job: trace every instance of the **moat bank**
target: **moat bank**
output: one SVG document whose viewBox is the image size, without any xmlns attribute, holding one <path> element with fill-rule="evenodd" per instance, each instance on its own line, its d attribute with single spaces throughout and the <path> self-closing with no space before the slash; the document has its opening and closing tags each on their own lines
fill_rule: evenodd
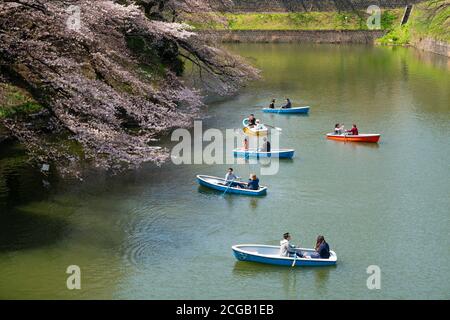
<svg viewBox="0 0 450 320">
<path fill-rule="evenodd" d="M 375 30 L 371 31 L 367 30 L 232 30 L 209 30 L 207 31 L 199 31 L 204 37 L 212 41 L 227 43 L 357 43 L 372 44 L 378 38 L 382 37 L 387 32 L 382 30 Z"/>
</svg>

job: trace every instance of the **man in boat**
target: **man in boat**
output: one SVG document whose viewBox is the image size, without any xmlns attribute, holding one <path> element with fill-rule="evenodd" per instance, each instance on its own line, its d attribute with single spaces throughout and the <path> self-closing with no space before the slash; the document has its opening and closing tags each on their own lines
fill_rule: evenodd
<svg viewBox="0 0 450 320">
<path fill-rule="evenodd" d="M 351 134 L 352 135 L 357 135 L 359 134 L 356 124 L 353 124 L 352 129 L 346 131 L 346 132 Z"/>
<path fill-rule="evenodd" d="M 295 254 L 299 257 L 304 257 L 301 251 L 295 247 L 296 246 L 290 244 L 291 237 L 289 233 L 290 232 L 287 232 L 283 234 L 283 240 L 280 241 L 280 256 L 287 257 L 289 257 L 293 254 Z"/>
<path fill-rule="evenodd" d="M 272 109 L 276 108 L 275 107 L 275 99 L 272 99 L 271 103 L 269 104 L 269 108 Z"/>
<path fill-rule="evenodd" d="M 281 107 L 284 109 L 291 108 L 292 106 L 292 104 L 289 98 L 286 98 L 286 104 Z"/>
<path fill-rule="evenodd" d="M 252 128 L 253 127 L 256 125 L 256 119 L 254 115 L 255 114 L 250 114 L 248 118 L 248 127 Z"/>
<path fill-rule="evenodd" d="M 344 124 L 340 124 L 338 122 L 335 126 L 334 133 L 340 135 L 344 133 L 345 132 L 344 128 Z"/>
<path fill-rule="evenodd" d="M 225 177 L 226 182 L 229 182 L 234 181 L 239 178 L 234 174 L 233 168 L 230 167 L 227 172 L 225 176 Z"/>
<path fill-rule="evenodd" d="M 271 152 L 271 145 L 267 138 L 265 136 L 263 139 L 263 144 L 259 151 L 264 152 Z"/>
</svg>

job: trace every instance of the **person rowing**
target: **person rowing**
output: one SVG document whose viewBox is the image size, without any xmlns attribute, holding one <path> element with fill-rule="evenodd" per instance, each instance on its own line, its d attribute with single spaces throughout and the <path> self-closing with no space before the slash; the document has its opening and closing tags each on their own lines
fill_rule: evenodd
<svg viewBox="0 0 450 320">
<path fill-rule="evenodd" d="M 290 257 L 291 255 L 295 255 L 301 258 L 305 257 L 304 256 L 302 252 L 297 248 L 293 245 L 290 244 L 291 237 L 289 232 L 287 232 L 283 234 L 283 240 L 280 241 L 280 256 L 286 257 Z"/>
<path fill-rule="evenodd" d="M 225 185 L 232 187 L 238 185 L 235 181 L 239 179 L 239 177 L 234 174 L 233 168 L 230 167 L 227 172 L 225 176 Z"/>
<path fill-rule="evenodd" d="M 286 104 L 281 107 L 284 109 L 292 108 L 292 104 L 289 98 L 286 98 Z"/>
<path fill-rule="evenodd" d="M 343 123 L 341 126 L 338 122 L 335 126 L 334 131 L 335 134 L 340 135 L 344 132 L 344 127 Z"/>
<path fill-rule="evenodd" d="M 247 126 L 251 128 L 255 126 L 256 124 L 256 119 L 254 115 L 255 114 L 250 114 L 248 118 L 248 122 Z"/>
<path fill-rule="evenodd" d="M 272 99 L 271 103 L 269 104 L 269 108 L 272 109 L 276 108 L 275 107 L 275 99 Z"/>
<path fill-rule="evenodd" d="M 356 124 L 353 124 L 352 128 L 350 128 L 352 129 L 345 131 L 351 135 L 359 135 L 359 134 Z"/>
</svg>

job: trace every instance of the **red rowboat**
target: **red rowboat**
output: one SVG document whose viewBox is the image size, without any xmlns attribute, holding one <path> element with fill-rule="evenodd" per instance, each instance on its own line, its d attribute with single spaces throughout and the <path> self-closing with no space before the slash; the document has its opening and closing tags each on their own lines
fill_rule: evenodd
<svg viewBox="0 0 450 320">
<path fill-rule="evenodd" d="M 357 135 L 339 134 L 330 133 L 326 135 L 327 139 L 339 141 L 350 142 L 364 142 L 377 143 L 379 140 L 381 135 L 379 134 L 361 134 Z"/>
</svg>

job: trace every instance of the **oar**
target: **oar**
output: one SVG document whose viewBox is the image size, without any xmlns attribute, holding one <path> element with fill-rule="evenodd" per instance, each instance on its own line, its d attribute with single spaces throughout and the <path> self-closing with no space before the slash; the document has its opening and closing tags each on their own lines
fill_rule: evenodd
<svg viewBox="0 0 450 320">
<path fill-rule="evenodd" d="M 231 181 L 226 189 L 223 194 L 224 196 L 225 194 L 236 179 L 240 179 L 241 178 L 237 177 Z"/>
<path fill-rule="evenodd" d="M 265 124 L 264 125 L 266 126 L 274 129 L 280 131 L 282 131 L 282 128 L 276 127 L 271 125 Z"/>
<path fill-rule="evenodd" d="M 295 251 L 294 254 L 294 260 L 291 267 L 294 267 L 296 262 L 297 256 L 297 251 Z"/>
</svg>

